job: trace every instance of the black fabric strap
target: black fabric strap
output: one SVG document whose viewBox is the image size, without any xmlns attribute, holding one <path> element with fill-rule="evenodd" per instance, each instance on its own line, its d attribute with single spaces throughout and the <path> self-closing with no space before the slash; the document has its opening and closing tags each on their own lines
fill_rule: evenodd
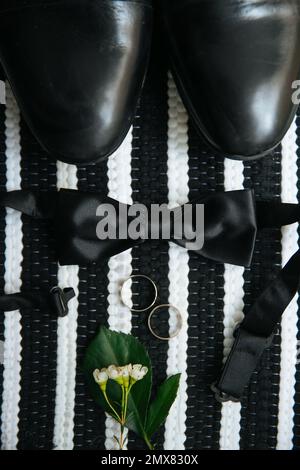
<svg viewBox="0 0 300 470">
<path fill-rule="evenodd" d="M 13 190 L 15 191 L 3 192 L 0 193 L 0 206 L 17 210 L 23 214 L 36 219 L 54 219 L 58 203 L 58 192 L 37 192 L 29 190 Z"/>
<path fill-rule="evenodd" d="M 277 201 L 260 201 L 256 203 L 256 209 L 257 227 L 258 229 L 273 228 L 280 228 L 283 226 L 292 224 L 300 221 L 300 204 L 284 203 Z"/>
<path fill-rule="evenodd" d="M 266 348 L 272 344 L 273 337 L 279 322 L 284 312 L 296 294 L 300 287 L 300 249 L 292 257 L 285 266 L 279 273 L 274 281 L 265 289 L 244 319 L 238 327 L 235 333 L 235 341 L 220 377 L 212 387 L 218 401 L 240 401 L 243 395 L 245 388 L 249 382 L 252 374 L 257 367 L 262 354 Z"/>
<path fill-rule="evenodd" d="M 69 301 L 76 295 L 73 288 L 60 289 L 59 287 L 54 287 L 49 293 L 45 295 L 37 292 L 23 293 L 7 294 L 0 296 L 0 311 L 5 312 L 12 312 L 18 310 L 26 309 L 28 310 L 36 308 L 41 308 L 49 310 L 59 317 L 63 317 L 67 315 L 69 310 L 68 305 Z"/>
</svg>

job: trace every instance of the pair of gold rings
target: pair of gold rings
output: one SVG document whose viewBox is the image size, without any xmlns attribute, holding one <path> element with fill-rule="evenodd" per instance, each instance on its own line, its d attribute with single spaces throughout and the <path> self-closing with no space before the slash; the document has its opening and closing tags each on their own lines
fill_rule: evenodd
<svg viewBox="0 0 300 470">
<path fill-rule="evenodd" d="M 120 293 L 121 300 L 123 304 L 127 307 L 133 312 L 141 313 L 147 311 L 153 307 L 156 303 L 158 298 L 158 290 L 156 285 L 154 281 L 149 277 L 145 275 L 141 275 L 133 275 L 129 277 L 125 280 L 121 286 Z M 148 317 L 148 327 L 152 335 L 158 339 L 164 341 L 168 341 L 176 337 L 180 332 L 182 328 L 183 321 L 182 320 L 182 316 L 178 308 L 170 304 L 163 304 L 154 307 L 151 311 Z M 132 280 L 143 279 L 149 282 L 154 291 L 154 296 L 152 302 L 148 306 L 141 308 L 137 308 L 133 307 L 132 303 L 131 294 L 131 288 Z M 155 332 L 152 325 L 152 321 L 154 314 L 161 310 L 167 308 L 175 313 L 177 324 L 176 330 L 167 337 L 162 336 Z"/>
</svg>

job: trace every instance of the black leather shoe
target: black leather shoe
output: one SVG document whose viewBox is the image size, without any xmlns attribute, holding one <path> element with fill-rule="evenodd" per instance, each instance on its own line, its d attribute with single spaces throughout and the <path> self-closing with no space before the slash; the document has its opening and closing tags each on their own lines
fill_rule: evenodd
<svg viewBox="0 0 300 470">
<path fill-rule="evenodd" d="M 75 164 L 85 164 L 97 161 L 108 156 L 119 147 L 129 130 L 145 76 L 151 42 L 152 22 L 152 0 L 0 0 L 0 59 L 22 112 L 31 130 L 46 150 L 59 160 Z"/>
<path fill-rule="evenodd" d="M 300 0 L 161 0 L 163 22 L 175 78 L 182 98 L 197 128 L 206 141 L 216 150 L 232 158 L 247 160 L 262 156 L 277 146 L 284 136 L 294 118 L 297 107 L 292 102 L 292 83 L 299 78 L 300 64 Z"/>
</svg>

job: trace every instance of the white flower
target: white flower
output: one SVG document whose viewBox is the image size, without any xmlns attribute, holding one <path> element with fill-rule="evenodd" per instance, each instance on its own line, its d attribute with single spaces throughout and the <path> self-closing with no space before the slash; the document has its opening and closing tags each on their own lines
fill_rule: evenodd
<svg viewBox="0 0 300 470">
<path fill-rule="evenodd" d="M 106 369 L 101 369 L 101 372 L 99 369 L 95 369 L 93 373 L 94 378 L 96 382 L 96 383 L 101 384 L 105 382 L 107 382 L 108 378 L 108 373 L 107 375 Z"/>
<path fill-rule="evenodd" d="M 134 364 L 132 367 L 132 369 L 130 375 L 133 381 L 138 381 L 143 379 L 148 372 L 148 368 L 139 364 Z"/>
<path fill-rule="evenodd" d="M 100 385 L 100 380 L 105 384 L 105 388 L 108 379 L 115 381 L 121 386 L 123 386 L 128 389 L 131 381 L 132 386 L 136 382 L 144 378 L 144 377 L 148 372 L 148 368 L 140 364 L 129 364 L 121 367 L 115 365 L 111 365 L 106 369 L 102 369 L 100 372 L 98 369 L 94 371 L 94 377 L 96 382 Z"/>
<path fill-rule="evenodd" d="M 107 372 L 108 376 L 110 379 L 115 381 L 121 385 L 123 385 L 122 370 L 122 369 L 114 365 L 110 365 L 107 369 Z"/>
<path fill-rule="evenodd" d="M 94 379 L 101 389 L 105 391 L 108 378 L 107 370 L 105 369 L 101 369 L 101 372 L 99 369 L 95 369 L 93 373 L 93 375 Z"/>
</svg>

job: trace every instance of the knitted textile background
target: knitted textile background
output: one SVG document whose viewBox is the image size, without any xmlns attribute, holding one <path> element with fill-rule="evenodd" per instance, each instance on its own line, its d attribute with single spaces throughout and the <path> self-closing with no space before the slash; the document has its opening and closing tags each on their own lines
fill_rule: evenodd
<svg viewBox="0 0 300 470">
<path fill-rule="evenodd" d="M 47 224 L 22 217 L 16 212 L 2 209 L 0 219 L 0 292 L 13 292 L 44 289 L 57 285 L 74 287 L 78 294 L 67 317 L 61 319 L 39 310 L 0 314 L 0 340 L 4 341 L 4 364 L 0 366 L 1 445 L 3 449 L 112 449 L 115 445 L 113 439 L 115 425 L 94 403 L 87 390 L 80 366 L 87 345 L 101 324 L 136 335 L 146 344 L 153 362 L 155 386 L 169 374 L 180 371 L 182 375 L 179 396 L 165 424 L 156 438 L 160 449 L 300 449 L 300 367 L 297 363 L 297 348 L 299 319 L 298 298 L 288 308 L 272 347 L 265 353 L 241 404 L 219 404 L 209 389 L 232 342 L 234 328 L 261 291 L 298 247 L 298 226 L 265 232 L 257 241 L 253 264 L 250 269 L 217 264 L 198 257 L 177 246 L 159 242 L 150 242 L 118 256 L 99 267 L 59 267 L 55 259 L 54 246 Z M 247 188 L 254 188 L 258 200 L 281 198 L 285 202 L 296 202 L 298 198 L 300 157 L 298 140 L 300 120 L 296 119 L 280 148 L 262 160 L 245 164 L 224 159 L 207 149 L 198 136 L 188 118 L 159 49 L 154 48 L 150 69 L 133 127 L 121 148 L 107 161 L 82 169 L 53 161 L 39 146 L 24 123 L 6 83 L 6 105 L 0 105 L 0 191 L 22 188 L 30 188 L 45 191 L 61 187 L 103 192 L 123 202 L 169 203 L 172 207 L 186 202 L 198 193 Z M 132 273 L 145 274 L 153 278 L 158 286 L 161 303 L 170 302 L 179 308 L 186 320 L 180 336 L 168 343 L 158 342 L 147 330 L 145 314 L 133 314 L 119 303 L 118 289 L 121 281 Z M 143 449 L 143 443 L 129 432 L 128 449 Z M 141 286 L 134 286 L 135 294 L 143 295 Z"/>
</svg>

